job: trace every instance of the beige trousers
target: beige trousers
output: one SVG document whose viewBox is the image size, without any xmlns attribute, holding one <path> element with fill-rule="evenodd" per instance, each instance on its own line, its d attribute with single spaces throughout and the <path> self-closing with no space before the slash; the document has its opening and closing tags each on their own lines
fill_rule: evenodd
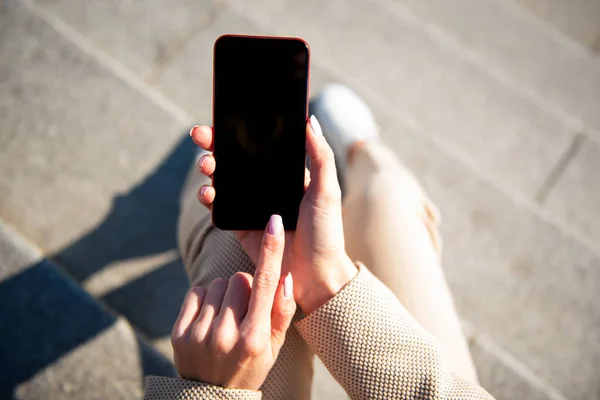
<svg viewBox="0 0 600 400">
<path fill-rule="evenodd" d="M 410 172 L 400 163 L 392 152 L 379 143 L 368 143 L 356 150 L 345 174 L 343 213 L 344 229 L 347 253 L 354 261 L 361 261 L 394 292 L 400 301 L 419 323 L 438 339 L 458 375 L 472 382 L 477 382 L 477 377 L 453 302 L 451 294 L 440 264 L 441 243 L 437 227 L 439 219 L 438 212 Z M 206 286 L 217 277 L 229 278 L 236 271 L 254 272 L 254 266 L 231 233 L 216 229 L 210 222 L 210 214 L 197 200 L 196 193 L 200 185 L 209 182 L 194 169 L 190 174 L 182 192 L 178 236 L 180 251 L 192 285 Z M 276 363 L 261 389 L 266 399 L 310 398 L 313 354 L 292 325 Z"/>
</svg>

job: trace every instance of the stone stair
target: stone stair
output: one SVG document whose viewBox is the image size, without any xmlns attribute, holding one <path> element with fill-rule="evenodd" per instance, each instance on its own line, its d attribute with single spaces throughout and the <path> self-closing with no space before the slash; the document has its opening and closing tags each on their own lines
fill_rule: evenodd
<svg viewBox="0 0 600 400">
<path fill-rule="evenodd" d="M 2 265 L 0 272 L 0 324 L 2 335 L 0 343 L 0 356 L 5 367 L 0 382 L 0 399 L 122 399 L 141 398 L 143 391 L 143 379 L 146 374 L 170 375 L 175 376 L 175 372 L 170 361 L 158 353 L 141 334 L 137 333 L 126 319 L 109 310 L 84 290 L 54 263 L 45 258 L 41 252 L 5 225 L 0 222 L 0 258 Z"/>
<path fill-rule="evenodd" d="M 304 36 L 312 46 L 311 91 L 315 93 L 328 82 L 343 82 L 357 90 L 375 110 L 384 139 L 416 174 L 443 212 L 444 262 L 483 385 L 498 399 L 592 399 L 600 396 L 596 372 L 600 366 L 600 307 L 596 300 L 600 278 L 600 138 L 600 23 L 600 0 L 474 0 L 403 2 L 396 0 L 345 1 L 239 0 L 148 0 L 142 4 L 130 1 L 6 0 L 0 4 L 0 219 L 0 333 L 0 359 L 9 361 L 11 372 L 0 380 L 0 398 L 140 398 L 145 373 L 173 374 L 169 334 L 188 284 L 174 243 L 179 191 L 195 152 L 186 132 L 193 123 L 211 123 L 212 43 L 219 34 L 231 32 Z M 348 398 L 319 362 L 313 392 L 316 398 Z"/>
</svg>

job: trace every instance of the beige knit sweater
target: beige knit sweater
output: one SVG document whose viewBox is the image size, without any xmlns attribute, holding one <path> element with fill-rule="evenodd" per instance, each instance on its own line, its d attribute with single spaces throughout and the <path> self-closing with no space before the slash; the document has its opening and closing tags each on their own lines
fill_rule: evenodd
<svg viewBox="0 0 600 400">
<path fill-rule="evenodd" d="M 492 399 L 490 395 L 480 387 L 464 380 L 452 373 L 435 339 L 424 330 L 410 315 L 390 290 L 363 266 L 359 265 L 358 275 L 333 298 L 318 309 L 294 323 L 294 327 L 352 399 Z M 162 377 L 147 377 L 145 399 L 260 399 L 263 392 L 257 391 L 227 389 L 198 382 Z"/>
</svg>

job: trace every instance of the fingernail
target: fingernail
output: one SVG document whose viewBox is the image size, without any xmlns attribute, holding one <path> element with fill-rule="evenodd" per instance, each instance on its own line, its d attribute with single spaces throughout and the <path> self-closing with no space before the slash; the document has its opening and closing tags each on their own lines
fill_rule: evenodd
<svg viewBox="0 0 600 400">
<path fill-rule="evenodd" d="M 275 214 L 270 217 L 270 219 L 268 225 L 268 233 L 272 235 L 280 235 L 282 230 L 282 219 L 280 215 Z"/>
<path fill-rule="evenodd" d="M 199 126 L 197 125 L 196 125 L 192 127 L 189 132 L 189 135 L 192 136 L 193 130 L 197 127 Z"/>
<path fill-rule="evenodd" d="M 323 135 L 321 127 L 318 121 L 314 115 L 313 114 L 310 118 L 310 124 L 312 128 L 312 129 L 316 136 L 321 136 Z"/>
<path fill-rule="evenodd" d="M 206 193 L 208 189 L 208 186 L 205 186 L 201 188 L 200 192 L 201 196 L 204 196 Z"/>
<path fill-rule="evenodd" d="M 198 164 L 199 168 L 202 168 L 204 163 L 205 163 L 207 156 L 206 155 L 202 156 L 198 161 Z"/>
<path fill-rule="evenodd" d="M 284 279 L 284 297 L 289 298 L 293 295 L 293 281 L 292 276 L 290 272 L 288 272 L 288 273 Z"/>
</svg>

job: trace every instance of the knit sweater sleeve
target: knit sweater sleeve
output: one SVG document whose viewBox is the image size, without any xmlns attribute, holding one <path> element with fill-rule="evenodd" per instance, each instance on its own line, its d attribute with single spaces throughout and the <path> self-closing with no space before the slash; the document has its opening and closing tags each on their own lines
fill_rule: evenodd
<svg viewBox="0 0 600 400">
<path fill-rule="evenodd" d="M 440 350 L 438 342 L 419 325 L 398 300 L 395 295 L 364 266 L 360 264 L 358 274 L 336 296 L 319 308 L 295 323 L 301 335 L 352 399 L 406 399 L 410 398 L 429 399 L 493 399 L 487 392 L 475 384 L 466 381 L 451 372 L 447 361 Z"/>
<path fill-rule="evenodd" d="M 184 400 L 211 399 L 240 400 L 260 400 L 262 397 L 262 392 L 258 391 L 237 389 L 229 389 L 200 382 L 169 377 L 148 376 L 145 381 L 145 387 L 144 400 Z"/>
</svg>

